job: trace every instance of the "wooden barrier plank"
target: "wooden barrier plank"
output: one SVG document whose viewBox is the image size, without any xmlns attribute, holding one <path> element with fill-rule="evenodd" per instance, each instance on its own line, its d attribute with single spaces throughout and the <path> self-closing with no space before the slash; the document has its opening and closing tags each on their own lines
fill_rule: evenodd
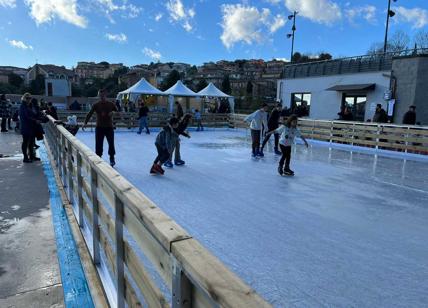
<svg viewBox="0 0 428 308">
<path fill-rule="evenodd" d="M 172 244 L 172 253 L 177 260 L 182 266 L 186 273 L 193 280 L 199 282 L 199 287 L 212 299 L 221 307 L 227 307 L 234 308 L 243 307 L 248 308 L 255 307 L 253 308 L 271 307 L 268 303 L 263 300 L 259 295 L 228 269 L 215 257 L 210 253 L 197 241 L 193 239 L 183 240 Z"/>
</svg>

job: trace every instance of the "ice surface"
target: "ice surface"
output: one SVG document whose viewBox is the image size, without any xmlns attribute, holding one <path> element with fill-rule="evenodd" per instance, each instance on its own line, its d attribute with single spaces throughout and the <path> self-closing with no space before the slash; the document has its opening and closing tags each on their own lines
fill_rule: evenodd
<svg viewBox="0 0 428 308">
<path fill-rule="evenodd" d="M 265 158 L 257 161 L 250 159 L 249 134 L 242 131 L 225 130 L 193 133 L 191 139 L 182 138 L 182 156 L 187 166 L 166 170 L 165 176 L 149 176 L 149 170 L 155 155 L 154 141 L 156 134 L 138 135 L 133 131 L 116 132 L 117 170 L 139 188 L 161 208 L 265 298 L 276 307 L 290 306 L 299 307 L 329 306 L 352 307 L 372 306 L 393 307 L 427 307 L 428 300 L 428 163 L 383 157 L 315 146 L 308 149 L 298 145 L 293 152 L 291 168 L 296 172 L 296 177 L 280 177 L 276 171 L 279 158 L 268 151 Z M 80 132 L 77 137 L 94 149 L 94 135 L 90 132 Z M 105 143 L 105 159 L 108 152 Z"/>
</svg>

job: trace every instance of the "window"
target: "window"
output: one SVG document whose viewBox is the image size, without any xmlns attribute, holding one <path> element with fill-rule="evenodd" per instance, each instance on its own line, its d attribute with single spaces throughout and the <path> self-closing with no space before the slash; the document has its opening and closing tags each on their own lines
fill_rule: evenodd
<svg viewBox="0 0 428 308">
<path fill-rule="evenodd" d="M 53 86 L 51 82 L 48 82 L 47 84 L 48 96 L 52 96 L 53 94 Z"/>
<path fill-rule="evenodd" d="M 362 121 L 362 123 L 365 119 L 365 110 L 367 99 L 368 98 L 364 95 L 349 95 L 345 94 L 343 95 L 342 106 L 342 110 L 346 107 L 350 108 L 351 111 L 353 115 L 353 119 L 356 121 Z"/>
<path fill-rule="evenodd" d="M 309 116 L 310 112 L 311 98 L 311 93 L 293 93 L 291 96 L 291 106 L 292 112 L 298 116 L 298 117 L 302 117 Z"/>
</svg>

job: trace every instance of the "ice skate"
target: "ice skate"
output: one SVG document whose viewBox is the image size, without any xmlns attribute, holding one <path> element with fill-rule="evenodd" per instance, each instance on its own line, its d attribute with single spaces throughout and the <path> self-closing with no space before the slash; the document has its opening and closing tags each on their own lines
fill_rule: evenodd
<svg viewBox="0 0 428 308">
<path fill-rule="evenodd" d="M 155 166 L 157 165 L 155 164 L 153 164 L 150 170 L 150 174 L 153 175 L 155 175 L 159 172 L 157 171 Z"/>
<path fill-rule="evenodd" d="M 173 168 L 173 165 L 171 161 L 168 161 L 164 163 L 164 166 L 168 168 Z"/>
<path fill-rule="evenodd" d="M 260 158 L 264 157 L 264 155 L 263 150 L 259 151 L 258 151 L 256 155 L 256 156 Z"/>
<path fill-rule="evenodd" d="M 185 161 L 184 161 L 180 159 L 181 160 L 176 160 L 175 163 L 176 166 L 180 166 L 185 165 Z"/>
<path fill-rule="evenodd" d="M 281 176 L 285 173 L 284 172 L 282 167 L 278 167 L 278 172 Z"/>
<path fill-rule="evenodd" d="M 290 176 L 294 176 L 294 171 L 290 170 L 292 169 L 286 168 L 284 171 L 284 175 Z"/>
<path fill-rule="evenodd" d="M 154 167 L 157 172 L 162 175 L 166 172 L 165 171 L 160 165 L 156 164 Z"/>
<path fill-rule="evenodd" d="M 275 147 L 274 152 L 276 155 L 282 155 L 282 152 L 280 151 L 276 148 Z"/>
</svg>

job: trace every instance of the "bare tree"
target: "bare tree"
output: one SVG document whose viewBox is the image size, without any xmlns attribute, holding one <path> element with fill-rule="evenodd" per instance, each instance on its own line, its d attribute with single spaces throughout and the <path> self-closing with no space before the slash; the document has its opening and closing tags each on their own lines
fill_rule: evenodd
<svg viewBox="0 0 428 308">
<path fill-rule="evenodd" d="M 387 43 L 387 52 L 391 53 L 395 53 L 399 54 L 401 51 L 409 49 L 410 39 L 409 35 L 408 35 L 403 31 L 399 30 L 394 33 L 390 38 Z M 370 55 L 379 54 L 383 53 L 383 43 L 377 42 L 378 43 L 373 43 L 368 51 L 369 56 Z"/>
<path fill-rule="evenodd" d="M 416 34 L 414 38 L 414 43 L 416 44 L 417 48 L 428 48 L 428 32 L 422 30 L 417 33 Z"/>
</svg>

